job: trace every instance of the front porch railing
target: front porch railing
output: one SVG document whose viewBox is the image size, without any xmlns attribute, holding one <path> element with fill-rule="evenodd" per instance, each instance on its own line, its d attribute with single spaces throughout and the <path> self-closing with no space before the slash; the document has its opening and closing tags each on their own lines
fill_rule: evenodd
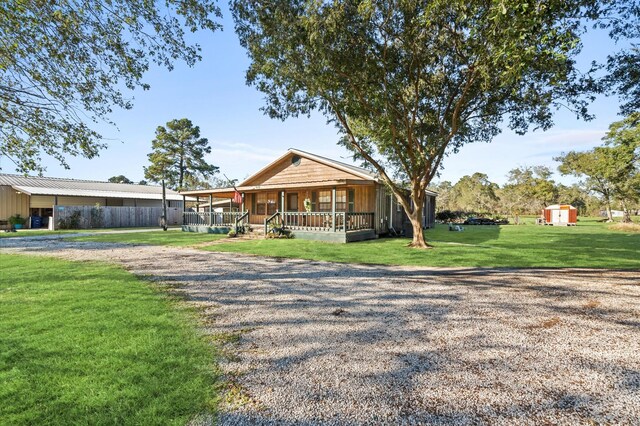
<svg viewBox="0 0 640 426">
<path fill-rule="evenodd" d="M 315 231 L 328 232 L 343 232 L 361 230 L 374 229 L 374 213 L 369 212 L 356 213 L 352 212 L 281 212 L 280 216 L 284 227 L 291 230 Z"/>
<path fill-rule="evenodd" d="M 281 227 L 294 231 L 344 232 L 374 229 L 374 212 L 277 212 L 264 220 L 265 234 L 269 225 Z M 183 212 L 183 225 L 195 226 L 228 227 L 233 228 L 250 223 L 249 212 Z"/>
<path fill-rule="evenodd" d="M 246 213 L 238 212 L 183 212 L 183 224 L 191 226 L 201 226 L 224 227 L 236 227 L 240 221 L 244 221 L 246 218 Z"/>
</svg>

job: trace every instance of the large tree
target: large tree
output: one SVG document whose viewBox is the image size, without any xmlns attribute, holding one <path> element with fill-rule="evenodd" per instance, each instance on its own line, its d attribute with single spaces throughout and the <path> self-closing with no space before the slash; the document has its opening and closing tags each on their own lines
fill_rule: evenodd
<svg viewBox="0 0 640 426">
<path fill-rule="evenodd" d="M 166 126 L 159 126 L 156 130 L 156 137 L 152 143 L 152 151 L 148 156 L 151 165 L 145 168 L 145 178 L 155 182 L 165 181 L 167 186 L 175 190 L 192 189 L 208 186 L 206 180 L 210 178 L 218 171 L 218 167 L 208 164 L 205 160 L 204 155 L 212 153 L 207 138 L 201 138 L 199 126 L 194 126 L 190 120 L 184 118 L 170 121 Z"/>
<path fill-rule="evenodd" d="M 12 161 L 20 172 L 42 171 L 41 156 L 45 154 L 56 158 L 62 165 L 67 166 L 66 157 L 80 155 L 91 159 L 104 147 L 99 134 L 90 127 L 97 121 L 109 121 L 109 115 L 114 107 L 128 109 L 133 106 L 129 90 L 150 88 L 142 79 L 152 63 L 171 69 L 176 61 L 182 61 L 191 66 L 200 59 L 200 47 L 187 40 L 186 31 L 194 32 L 200 29 L 215 30 L 220 26 L 213 20 L 221 13 L 213 0 L 167 0 L 163 2 L 136 0 L 5 0 L 0 3 L 0 154 Z"/>
<path fill-rule="evenodd" d="M 503 120 L 519 134 L 531 128 L 548 129 L 552 124 L 552 112 L 559 104 L 568 105 L 579 117 L 586 117 L 586 100 L 579 95 L 590 87 L 588 78 L 579 85 L 580 75 L 572 59 L 580 50 L 579 36 L 583 30 L 581 17 L 583 1 L 553 0 L 533 3 L 498 0 L 375 1 L 233 0 L 232 6 L 237 32 L 251 59 L 247 80 L 267 95 L 266 111 L 271 117 L 283 119 L 319 110 L 335 123 L 343 136 L 342 143 L 359 158 L 375 169 L 403 206 L 414 227 L 412 247 L 427 247 L 421 227 L 426 188 L 440 169 L 445 156 L 455 153 L 467 142 L 488 142 L 500 131 Z M 408 191 L 399 181 L 409 182 Z"/>
<path fill-rule="evenodd" d="M 496 183 L 491 182 L 486 174 L 477 172 L 470 176 L 468 175 L 461 178 L 452 188 L 452 203 L 457 210 L 462 210 L 471 212 L 486 213 L 495 212 L 499 199 L 496 193 L 499 187 Z"/>
<path fill-rule="evenodd" d="M 541 209 L 558 200 L 558 189 L 555 183 L 551 178 L 552 172 L 547 166 L 522 166 L 517 168 L 510 170 L 507 176 L 508 181 L 503 188 L 504 199 L 510 208 L 510 212 L 516 214 L 525 213 L 539 213 Z"/>
<path fill-rule="evenodd" d="M 605 208 L 608 221 L 613 221 L 612 210 L 611 205 L 614 193 L 614 188 L 607 176 L 609 167 L 612 167 L 611 156 L 609 153 L 609 149 L 600 147 L 590 151 L 584 152 L 571 151 L 553 159 L 560 162 L 559 171 L 564 175 L 572 175 L 582 179 L 580 185 L 586 190 L 592 193 L 598 194 Z"/>
</svg>

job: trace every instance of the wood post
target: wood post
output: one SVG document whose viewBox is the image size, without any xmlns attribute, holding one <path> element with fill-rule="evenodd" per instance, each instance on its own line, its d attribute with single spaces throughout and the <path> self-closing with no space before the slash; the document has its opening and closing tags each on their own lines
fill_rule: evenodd
<svg viewBox="0 0 640 426">
<path fill-rule="evenodd" d="M 332 232 L 336 232 L 336 189 L 334 186 L 332 189 L 332 201 L 331 199 L 332 207 L 332 219 L 331 228 Z"/>
<path fill-rule="evenodd" d="M 209 196 L 209 224 L 211 227 L 213 214 L 212 207 L 212 200 L 213 198 L 211 193 Z"/>
</svg>

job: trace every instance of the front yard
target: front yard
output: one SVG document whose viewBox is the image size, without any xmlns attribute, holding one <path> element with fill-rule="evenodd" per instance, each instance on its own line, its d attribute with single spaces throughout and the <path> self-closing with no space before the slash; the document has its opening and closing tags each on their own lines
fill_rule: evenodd
<svg viewBox="0 0 640 426">
<path fill-rule="evenodd" d="M 89 262 L 74 262 L 38 257 L 0 254 L 0 403 L 0 423 L 10 425 L 44 424 L 55 425 L 88 424 L 108 424 L 183 425 L 197 416 L 212 415 L 216 406 L 214 353 L 196 330 L 195 314 L 149 285 L 118 267 Z"/>
</svg>

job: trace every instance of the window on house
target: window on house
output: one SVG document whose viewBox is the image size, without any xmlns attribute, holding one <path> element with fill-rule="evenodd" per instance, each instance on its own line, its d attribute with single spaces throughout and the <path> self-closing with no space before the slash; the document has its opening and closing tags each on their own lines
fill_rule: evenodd
<svg viewBox="0 0 640 426">
<path fill-rule="evenodd" d="M 316 191 L 312 191 L 311 194 L 311 212 L 316 212 L 317 210 L 317 193 Z"/>
<path fill-rule="evenodd" d="M 318 211 L 322 212 L 331 211 L 332 208 L 331 203 L 331 191 L 329 190 L 320 190 L 322 191 L 318 191 Z"/>
<path fill-rule="evenodd" d="M 347 205 L 347 191 L 345 190 L 337 190 L 336 193 L 336 211 L 341 212 L 342 212 L 346 211 Z"/>
<path fill-rule="evenodd" d="M 266 192 L 261 193 L 256 193 L 256 215 L 271 215 L 275 213 L 277 209 L 278 203 L 277 205 L 278 196 L 277 192 Z"/>
<path fill-rule="evenodd" d="M 355 190 L 353 189 L 349 189 L 348 192 L 348 212 L 355 212 Z"/>
<path fill-rule="evenodd" d="M 267 193 L 257 193 L 256 195 L 255 193 L 256 201 L 256 214 L 261 215 L 265 215 L 267 211 Z"/>
<path fill-rule="evenodd" d="M 267 195 L 267 215 L 271 215 L 275 213 L 277 209 L 277 203 L 278 193 L 276 192 L 269 192 L 265 195 Z"/>
</svg>

